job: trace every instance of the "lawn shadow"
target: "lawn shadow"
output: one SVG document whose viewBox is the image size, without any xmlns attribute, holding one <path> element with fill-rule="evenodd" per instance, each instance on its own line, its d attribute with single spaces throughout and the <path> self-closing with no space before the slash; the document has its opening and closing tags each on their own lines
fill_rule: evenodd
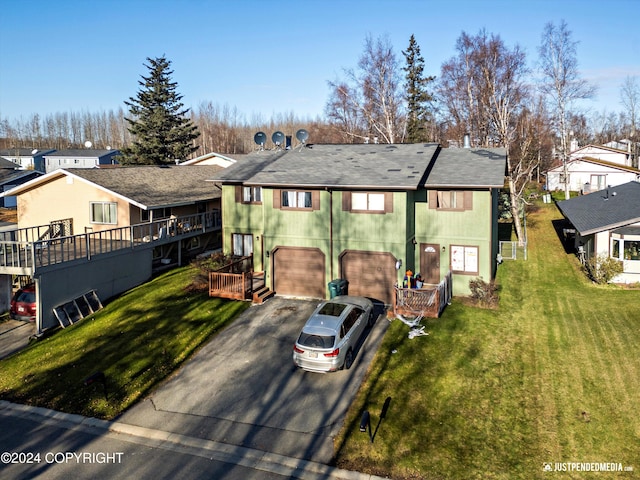
<svg viewBox="0 0 640 480">
<path fill-rule="evenodd" d="M 576 254 L 575 243 L 575 237 L 576 231 L 571 222 L 564 218 L 562 219 L 558 219 L 552 220 L 552 224 L 557 235 L 564 249 L 567 254 Z"/>
</svg>

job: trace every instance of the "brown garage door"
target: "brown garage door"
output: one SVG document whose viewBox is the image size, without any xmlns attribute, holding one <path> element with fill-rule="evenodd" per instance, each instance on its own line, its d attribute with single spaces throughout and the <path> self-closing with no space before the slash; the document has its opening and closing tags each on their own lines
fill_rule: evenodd
<svg viewBox="0 0 640 480">
<path fill-rule="evenodd" d="M 390 253 L 386 252 L 346 251 L 340 256 L 340 268 L 342 277 L 348 281 L 348 294 L 369 297 L 390 304 L 392 300 L 393 285 L 397 282 L 397 276 L 395 268 L 395 257 Z"/>
<path fill-rule="evenodd" d="M 318 298 L 325 298 L 326 287 L 325 282 L 325 256 L 318 248 L 279 247 L 273 253 L 273 277 L 274 289 L 278 294 Z"/>
</svg>

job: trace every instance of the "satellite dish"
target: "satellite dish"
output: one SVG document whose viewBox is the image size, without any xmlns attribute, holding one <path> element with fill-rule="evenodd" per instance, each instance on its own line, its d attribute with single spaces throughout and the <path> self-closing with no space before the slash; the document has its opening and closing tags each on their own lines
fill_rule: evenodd
<svg viewBox="0 0 640 480">
<path fill-rule="evenodd" d="M 305 143 L 309 136 L 309 134 L 307 130 L 303 129 L 299 129 L 296 133 L 296 137 L 301 143 Z"/>
<path fill-rule="evenodd" d="M 280 131 L 277 131 L 272 134 L 272 141 L 276 146 L 280 146 L 284 141 L 285 137 L 284 133 Z"/>
<path fill-rule="evenodd" d="M 258 145 L 262 146 L 266 143 L 267 137 L 265 133 L 261 131 L 257 132 L 254 136 L 254 142 Z"/>
<path fill-rule="evenodd" d="M 111 146 L 109 145 L 107 145 L 106 148 L 107 150 L 111 150 Z"/>
<path fill-rule="evenodd" d="M 38 151 L 38 149 L 33 149 L 31 152 L 32 155 L 35 155 Z"/>
<path fill-rule="evenodd" d="M 90 148 L 91 148 L 93 144 L 92 143 L 91 141 L 87 140 L 84 144 L 85 148 L 89 149 Z"/>
</svg>

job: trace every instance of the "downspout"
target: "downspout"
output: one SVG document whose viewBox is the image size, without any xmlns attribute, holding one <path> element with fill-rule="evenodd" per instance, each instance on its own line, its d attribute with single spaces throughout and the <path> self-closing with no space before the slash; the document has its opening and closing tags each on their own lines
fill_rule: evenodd
<svg viewBox="0 0 640 480">
<path fill-rule="evenodd" d="M 330 278 L 333 279 L 334 277 L 334 254 L 333 249 L 334 251 L 333 238 L 333 193 L 332 189 L 328 188 L 326 189 L 330 195 L 330 216 L 329 220 L 330 228 Z"/>
</svg>

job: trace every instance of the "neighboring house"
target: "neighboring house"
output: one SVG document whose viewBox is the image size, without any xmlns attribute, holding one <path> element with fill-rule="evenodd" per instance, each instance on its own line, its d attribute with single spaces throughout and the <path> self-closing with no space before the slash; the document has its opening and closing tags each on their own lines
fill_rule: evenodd
<svg viewBox="0 0 640 480">
<path fill-rule="evenodd" d="M 34 179 L 42 175 L 42 173 L 34 170 L 26 170 L 6 168 L 0 167 L 0 190 L 5 192 Z M 17 201 L 15 196 L 2 196 L 0 199 L 0 207 L 11 208 L 15 208 L 17 205 Z"/>
<path fill-rule="evenodd" d="M 623 261 L 623 273 L 614 279 L 615 282 L 635 283 L 640 281 L 640 183 L 633 181 L 594 193 L 558 202 L 558 207 L 566 219 L 572 224 L 575 231 L 575 247 L 583 261 L 599 254 Z"/>
<path fill-rule="evenodd" d="M 406 269 L 421 274 L 427 284 L 438 284 L 449 271 L 453 271 L 453 289 L 456 294 L 469 294 L 469 280 L 480 276 L 489 282 L 495 273 L 497 248 L 497 197 L 504 183 L 506 154 L 504 149 L 444 149 L 435 144 L 400 144 L 314 145 L 294 149 L 256 152 L 219 173 L 214 179 L 222 184 L 223 232 L 223 250 L 236 255 L 253 254 L 255 270 L 264 272 L 266 284 L 279 294 L 323 298 L 328 295 L 328 283 L 337 277 L 347 280 L 349 294 L 362 295 L 391 303 L 394 285 L 402 284 Z"/>
<path fill-rule="evenodd" d="M 0 247 L 4 253 L 0 258 L 0 292 L 9 285 L 13 275 L 29 276 L 36 285 L 38 310 L 36 328 L 38 333 L 57 325 L 52 309 L 94 289 L 101 299 L 108 299 L 148 280 L 156 269 L 172 264 L 176 265 L 206 250 L 220 249 L 221 245 L 220 188 L 208 181 L 223 168 L 216 166 L 174 166 L 142 166 L 82 169 L 58 169 L 4 193 L 17 197 L 18 229 L 10 235 Z"/>
<path fill-rule="evenodd" d="M 569 190 L 584 193 L 588 193 L 602 190 L 609 186 L 614 186 L 637 180 L 640 176 L 640 170 L 632 167 L 586 156 L 572 159 L 567 162 L 566 172 L 568 176 L 569 186 Z M 550 191 L 561 190 L 565 190 L 565 167 L 561 165 L 551 169 L 547 173 L 547 189 Z"/>
<path fill-rule="evenodd" d="M 44 162 L 44 156 L 56 151 L 53 149 L 45 149 L 43 150 L 27 148 L 10 148 L 8 149 L 0 150 L 0 157 L 4 157 L 12 162 L 22 169 L 28 169 L 43 172 L 45 171 Z"/>
<path fill-rule="evenodd" d="M 217 165 L 225 168 L 235 163 L 238 160 L 216 153 L 212 152 L 190 160 L 178 164 L 182 166 L 195 165 Z"/>
<path fill-rule="evenodd" d="M 94 231 L 106 230 L 168 218 L 172 215 L 178 217 L 186 215 L 220 211 L 220 191 L 206 180 L 223 168 L 216 166 L 193 166 L 189 167 L 167 166 L 132 166 L 103 169 L 57 169 L 10 191 L 18 198 L 18 228 L 26 228 L 63 220 L 69 221 L 71 228 L 70 235 Z"/>
<path fill-rule="evenodd" d="M 118 164 L 118 158 L 122 153 L 118 150 L 80 149 L 70 149 L 64 150 L 54 151 L 43 156 L 44 160 L 44 172 L 49 173 L 57 169 L 86 168 L 93 168 Z"/>
</svg>

